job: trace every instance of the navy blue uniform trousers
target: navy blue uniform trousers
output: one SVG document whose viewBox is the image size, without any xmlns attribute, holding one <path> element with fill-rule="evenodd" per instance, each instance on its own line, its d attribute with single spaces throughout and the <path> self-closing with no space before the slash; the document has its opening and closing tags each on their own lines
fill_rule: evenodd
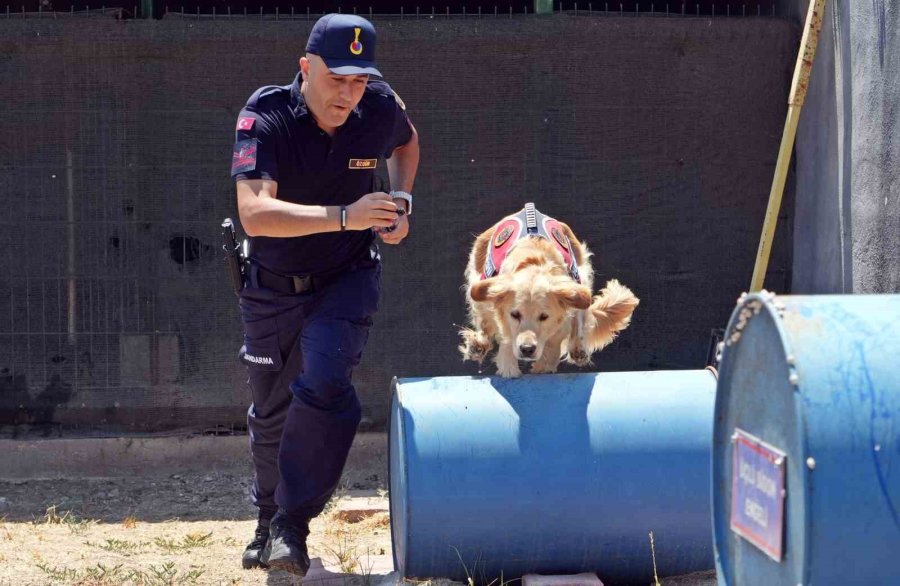
<svg viewBox="0 0 900 586">
<path fill-rule="evenodd" d="M 247 365 L 252 402 L 248 412 L 248 423 L 255 476 L 251 497 L 260 510 L 259 520 L 264 526 L 279 508 L 297 521 L 309 520 L 321 513 L 337 486 L 361 417 L 360 405 L 351 379 L 352 371 L 359 363 L 379 301 L 381 266 L 377 260 L 360 262 L 320 290 L 302 294 L 285 294 L 258 287 L 252 271 L 247 285 L 241 295 L 240 305 L 245 334 L 240 358 Z"/>
</svg>

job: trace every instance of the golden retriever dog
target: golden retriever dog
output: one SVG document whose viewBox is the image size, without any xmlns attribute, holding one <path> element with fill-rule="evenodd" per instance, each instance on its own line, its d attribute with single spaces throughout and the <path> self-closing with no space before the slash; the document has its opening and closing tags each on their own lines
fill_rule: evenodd
<svg viewBox="0 0 900 586">
<path fill-rule="evenodd" d="M 465 359 L 482 363 L 496 342 L 499 346 L 495 358 L 498 374 L 504 377 L 521 376 L 519 361 L 532 362 L 531 373 L 555 373 L 564 354 L 566 361 L 579 366 L 588 366 L 592 354 L 611 343 L 619 332 L 626 328 L 639 301 L 631 291 L 616 280 L 610 280 L 599 294 L 592 297 L 593 273 L 590 261 L 591 253 L 568 226 L 538 212 L 531 203 L 521 211 L 505 218 L 477 237 L 470 254 L 465 274 L 467 303 L 470 326 L 460 330 L 463 342 L 459 349 Z"/>
</svg>

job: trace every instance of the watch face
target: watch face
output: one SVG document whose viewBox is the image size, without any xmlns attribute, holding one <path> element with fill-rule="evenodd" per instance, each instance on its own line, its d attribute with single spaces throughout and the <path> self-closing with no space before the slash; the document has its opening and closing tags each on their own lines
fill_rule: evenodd
<svg viewBox="0 0 900 586">
<path fill-rule="evenodd" d="M 412 203 L 411 202 L 411 196 L 405 193 L 399 194 L 401 193 L 391 193 L 393 199 L 398 199 L 402 200 L 406 203 L 405 210 L 407 214 L 411 212 Z"/>
</svg>

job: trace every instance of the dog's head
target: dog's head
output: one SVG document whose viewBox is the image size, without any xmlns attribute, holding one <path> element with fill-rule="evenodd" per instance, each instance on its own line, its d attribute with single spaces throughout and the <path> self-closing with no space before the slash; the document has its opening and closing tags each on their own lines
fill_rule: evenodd
<svg viewBox="0 0 900 586">
<path fill-rule="evenodd" d="M 527 361 L 537 361 L 543 353 L 546 342 L 557 333 L 572 310 L 589 308 L 592 294 L 588 288 L 577 283 L 567 276 L 533 268 L 478 281 L 470 288 L 470 296 L 474 301 L 493 303 L 503 337 L 513 348 L 517 359 Z"/>
</svg>

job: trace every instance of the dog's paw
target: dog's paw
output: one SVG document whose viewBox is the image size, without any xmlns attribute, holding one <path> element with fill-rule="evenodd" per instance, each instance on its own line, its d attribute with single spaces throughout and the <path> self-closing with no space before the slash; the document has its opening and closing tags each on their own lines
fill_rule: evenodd
<svg viewBox="0 0 900 586">
<path fill-rule="evenodd" d="M 518 365 L 508 366 L 505 365 L 503 366 L 498 365 L 497 372 L 498 375 L 505 378 L 516 378 L 521 377 L 522 373 Z"/>
<path fill-rule="evenodd" d="M 468 360 L 482 364 L 492 347 L 491 342 L 482 334 L 473 330 L 465 329 L 460 332 L 463 339 L 463 344 L 459 346 L 459 350 L 463 356 L 463 360 Z"/>
<path fill-rule="evenodd" d="M 540 374 L 553 373 L 557 372 L 558 367 L 558 363 L 554 364 L 548 363 L 542 363 L 541 361 L 537 361 L 532 365 L 531 372 L 533 374 Z"/>
<path fill-rule="evenodd" d="M 521 376 L 521 371 L 519 367 L 519 363 L 510 345 L 506 343 L 501 343 L 494 359 L 497 367 L 497 372 L 501 377 L 510 378 L 515 378 Z"/>
<path fill-rule="evenodd" d="M 590 357 L 584 348 L 580 346 L 575 347 L 570 347 L 568 350 L 568 358 L 570 362 L 580 367 L 585 367 L 591 365 Z"/>
<path fill-rule="evenodd" d="M 476 341 L 468 345 L 468 359 L 480 363 L 484 361 L 491 349 L 490 343 L 484 340 Z"/>
</svg>

